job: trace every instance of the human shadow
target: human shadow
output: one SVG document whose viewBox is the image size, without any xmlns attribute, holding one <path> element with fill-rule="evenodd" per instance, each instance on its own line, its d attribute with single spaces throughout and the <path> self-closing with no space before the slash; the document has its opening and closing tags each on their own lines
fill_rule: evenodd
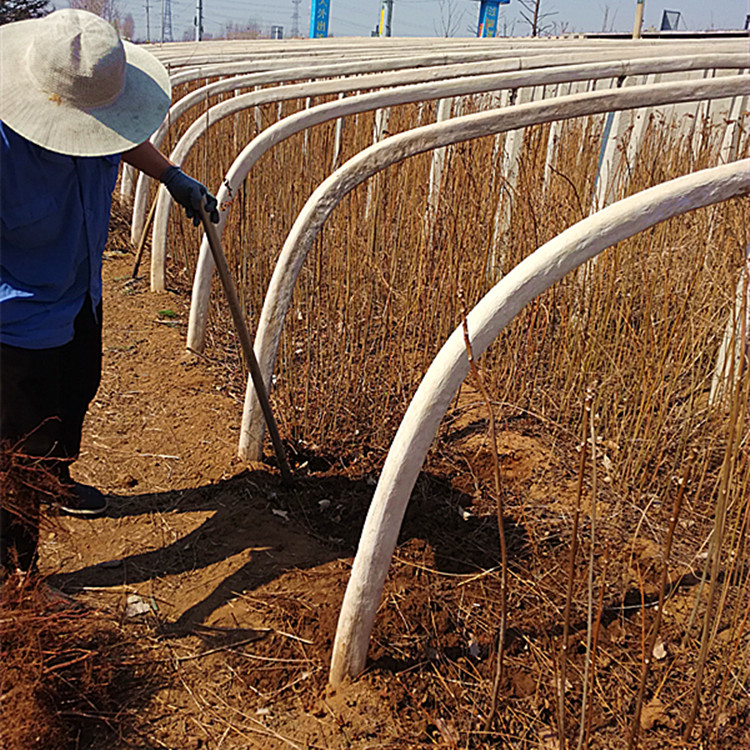
<svg viewBox="0 0 750 750">
<path fill-rule="evenodd" d="M 166 546 L 52 576 L 53 584 L 72 593 L 87 587 L 113 587 L 202 569 L 244 552 L 250 559 L 224 578 L 207 595 L 180 614 L 177 620 L 167 625 L 167 630 L 177 634 L 191 631 L 212 613 L 239 594 L 256 589 L 291 569 L 308 569 L 354 553 L 374 490 L 374 483 L 370 478 L 354 479 L 338 476 L 297 476 L 292 485 L 284 485 L 278 476 L 268 471 L 246 471 L 228 480 L 185 491 L 110 498 L 109 517 L 118 518 L 153 513 L 212 512 L 198 527 Z M 462 511 L 472 503 L 468 496 L 455 490 L 445 478 L 424 473 L 417 483 L 402 526 L 399 543 L 415 537 L 425 539 L 434 549 L 436 567 L 447 572 L 469 572 L 497 566 L 499 558 L 499 540 L 495 519 L 467 517 Z M 520 528 L 511 522 L 507 529 L 511 556 L 523 555 L 525 540 Z"/>
</svg>

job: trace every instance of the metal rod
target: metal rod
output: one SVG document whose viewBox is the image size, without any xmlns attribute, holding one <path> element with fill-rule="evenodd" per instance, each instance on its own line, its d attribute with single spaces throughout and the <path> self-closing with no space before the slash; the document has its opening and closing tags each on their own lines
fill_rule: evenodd
<svg viewBox="0 0 750 750">
<path fill-rule="evenodd" d="M 137 278 L 138 273 L 143 254 L 148 231 L 154 217 L 157 204 L 157 197 L 155 197 L 152 203 L 150 210 L 143 228 L 139 242 L 136 249 L 136 255 L 132 273 L 132 277 L 133 279 Z"/>
<path fill-rule="evenodd" d="M 222 285 L 230 308 L 245 360 L 250 373 L 273 445 L 279 465 L 283 481 L 291 483 L 291 473 L 281 441 L 258 363 L 255 356 L 249 332 L 244 319 L 235 287 L 231 277 L 216 226 L 211 222 L 202 203 L 199 210 L 202 222 Z"/>
</svg>

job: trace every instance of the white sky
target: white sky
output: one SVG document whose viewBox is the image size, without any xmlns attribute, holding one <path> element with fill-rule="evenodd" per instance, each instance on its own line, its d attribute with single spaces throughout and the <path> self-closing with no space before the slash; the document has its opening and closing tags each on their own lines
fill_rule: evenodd
<svg viewBox="0 0 750 750">
<path fill-rule="evenodd" d="M 452 36 L 471 36 L 475 33 L 479 4 L 474 0 L 394 0 L 393 36 L 442 36 L 449 17 L 454 19 Z M 553 12 L 545 22 L 557 25 L 550 30 L 559 31 L 561 24 L 567 24 L 567 31 L 601 31 L 606 12 L 607 30 L 632 31 L 636 0 L 542 0 L 542 12 Z M 663 9 L 681 11 L 683 20 L 681 26 L 693 30 L 743 28 L 746 14 L 750 14 L 750 0 L 645 0 L 644 28 L 660 25 Z M 203 0 L 205 32 L 219 36 L 229 20 L 240 26 L 252 21 L 266 32 L 272 24 L 283 25 L 285 37 L 291 33 L 294 6 L 291 0 Z M 379 20 L 380 0 L 331 0 L 330 33 L 335 36 L 368 36 Z M 150 24 L 152 42 L 160 39 L 160 14 L 163 0 L 117 0 L 122 13 L 132 13 L 135 22 L 137 39 L 144 39 L 146 34 L 146 3 L 150 3 Z M 186 32 L 192 36 L 196 0 L 171 0 L 173 38 L 180 41 Z M 521 6 L 518 0 L 511 0 L 510 5 L 501 7 L 500 31 L 505 27 L 509 35 L 525 35 L 529 28 L 520 15 Z M 310 0 L 301 0 L 299 4 L 299 31 L 306 37 L 309 26 Z"/>
</svg>

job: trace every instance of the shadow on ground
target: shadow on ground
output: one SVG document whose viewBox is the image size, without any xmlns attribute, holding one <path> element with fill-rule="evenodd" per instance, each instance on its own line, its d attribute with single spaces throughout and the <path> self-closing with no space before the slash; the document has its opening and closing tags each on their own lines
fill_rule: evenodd
<svg viewBox="0 0 750 750">
<path fill-rule="evenodd" d="M 176 519 L 182 514 L 209 514 L 198 526 L 168 544 L 146 551 L 119 556 L 52 577 L 53 583 L 67 591 L 135 584 L 158 578 L 199 572 L 243 553 L 250 559 L 220 579 L 202 599 L 189 605 L 167 628 L 176 634 L 189 632 L 237 595 L 257 588 L 291 569 L 310 569 L 332 560 L 353 555 L 374 489 L 372 481 L 334 476 L 309 476 L 296 478 L 292 486 L 285 486 L 277 475 L 264 471 L 245 472 L 231 479 L 187 491 L 124 497 L 110 496 L 109 518 L 117 524 L 110 533 L 128 534 L 131 518 L 163 515 Z M 497 567 L 500 553 L 495 516 L 484 518 L 463 515 L 463 509 L 471 505 L 470 497 L 454 490 L 446 479 L 426 473 L 418 481 L 403 523 L 399 544 L 413 538 L 425 539 L 433 549 L 437 569 L 456 574 Z M 510 555 L 518 558 L 526 547 L 522 530 L 510 521 L 508 531 Z M 152 548 L 157 531 L 151 526 L 139 532 L 140 538 L 130 541 Z"/>
</svg>

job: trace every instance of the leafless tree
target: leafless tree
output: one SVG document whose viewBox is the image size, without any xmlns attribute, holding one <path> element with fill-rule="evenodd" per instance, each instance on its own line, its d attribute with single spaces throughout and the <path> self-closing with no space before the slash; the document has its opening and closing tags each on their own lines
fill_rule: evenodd
<svg viewBox="0 0 750 750">
<path fill-rule="evenodd" d="M 603 10 L 602 32 L 613 31 L 615 23 L 617 12 L 618 9 L 615 9 L 608 27 L 608 23 L 610 11 L 610 5 L 605 3 Z"/>
<path fill-rule="evenodd" d="M 231 21 L 227 23 L 223 35 L 220 35 L 216 38 L 235 39 L 257 39 L 263 37 L 260 25 L 255 21 L 251 19 L 245 24 L 233 24 Z"/>
<path fill-rule="evenodd" d="M 547 23 L 547 19 L 557 14 L 557 11 L 550 11 L 542 12 L 541 8 L 542 0 L 518 0 L 523 9 L 520 12 L 521 17 L 531 26 L 531 36 L 536 37 L 541 34 L 548 33 L 551 27 L 551 23 Z"/>
<path fill-rule="evenodd" d="M 119 31 L 122 38 L 125 39 L 132 40 L 134 34 L 135 26 L 134 19 L 131 13 L 127 13 L 121 21 Z"/>
<path fill-rule="evenodd" d="M 433 23 L 435 32 L 438 36 L 445 37 L 453 37 L 457 32 L 465 14 L 463 10 L 459 11 L 455 0 L 438 0 L 439 12 L 440 16 L 439 21 Z"/>
<path fill-rule="evenodd" d="M 114 25 L 118 27 L 120 16 L 120 11 L 116 0 L 70 0 L 69 5 L 72 8 L 84 10 L 95 13 Z"/>
</svg>

